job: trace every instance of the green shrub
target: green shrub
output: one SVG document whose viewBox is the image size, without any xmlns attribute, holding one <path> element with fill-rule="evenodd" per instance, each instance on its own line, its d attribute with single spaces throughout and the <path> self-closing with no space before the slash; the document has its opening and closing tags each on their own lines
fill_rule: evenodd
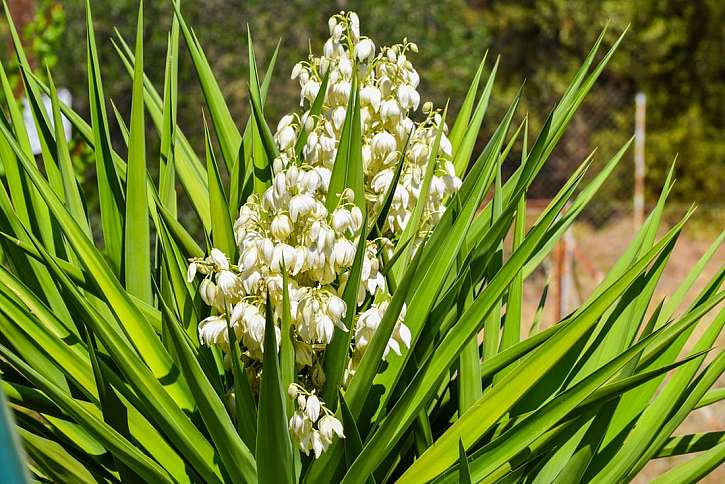
<svg viewBox="0 0 725 484">
<path fill-rule="evenodd" d="M 169 35 L 164 85 L 158 91 L 143 73 L 143 17 L 140 13 L 135 50 L 117 38 L 118 52 L 134 81 L 130 122 L 119 116 L 126 156 L 112 145 L 90 12 L 87 16 L 90 123 L 59 102 L 51 79 L 46 83 L 32 74 L 16 34 L 13 39 L 23 81 L 43 141 L 42 170 L 31 155 L 22 117 L 13 101 L 0 121 L 0 148 L 6 179 L 0 190 L 0 225 L 5 262 L 0 269 L 0 370 L 34 478 L 53 481 L 238 482 L 496 481 L 561 480 L 616 482 L 632 479 L 652 458 L 703 451 L 699 456 L 662 476 L 660 480 L 697 480 L 725 458 L 721 432 L 675 437 L 673 431 L 693 409 L 719 401 L 724 394 L 711 388 L 724 371 L 725 353 L 705 361 L 725 322 L 721 269 L 686 310 L 678 307 L 722 241 L 722 234 L 669 299 L 652 302 L 654 291 L 690 211 L 658 240 L 658 228 L 673 181 L 669 173 L 660 200 L 621 258 L 583 304 L 547 330 L 522 317 L 523 285 L 615 168 L 629 145 L 623 146 L 594 177 L 584 178 L 593 157 L 586 158 L 527 232 L 526 193 L 622 38 L 600 58 L 601 35 L 532 143 L 526 125 L 511 126 L 522 92 L 517 93 L 481 154 L 471 156 L 491 95 L 497 64 L 483 62 L 449 131 L 446 111 L 424 102 L 418 123 L 409 118 L 418 109 L 417 74 L 410 61 L 419 48 L 409 41 L 380 49 L 360 33 L 356 14 L 334 15 L 323 57 L 310 56 L 292 71 L 300 83 L 303 112 L 284 116 L 273 134 L 263 111 L 276 52 L 262 77 L 248 35 L 251 117 L 240 132 L 231 116 L 200 45 L 178 9 Z M 204 156 L 197 155 L 175 121 L 180 36 L 186 44 L 206 100 Z M 100 221 L 90 220 L 59 122 L 64 113 L 94 150 Z M 176 219 L 179 199 L 189 200 L 204 230 L 199 239 Z M 517 141 L 525 147 L 518 169 L 504 182 L 500 167 Z M 145 124 L 148 115 L 160 139 L 160 154 L 147 154 Z M 695 326 L 710 317 L 693 349 L 679 357 Z M 44 91 L 53 99 L 52 121 L 41 106 Z M 6 99 L 13 99 L 4 72 L 0 75 Z M 158 160 L 158 181 L 147 171 Z M 502 241 L 513 233 L 511 251 Z"/>
</svg>

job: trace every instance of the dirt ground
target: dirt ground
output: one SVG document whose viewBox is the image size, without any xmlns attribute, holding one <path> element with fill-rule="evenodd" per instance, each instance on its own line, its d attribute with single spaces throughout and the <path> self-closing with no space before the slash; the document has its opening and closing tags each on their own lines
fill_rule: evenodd
<svg viewBox="0 0 725 484">
<path fill-rule="evenodd" d="M 575 294 L 574 306 L 587 298 L 597 281 L 625 250 L 633 237 L 634 231 L 631 219 L 621 219 L 596 230 L 585 224 L 573 226 L 572 232 L 575 249 L 573 266 Z M 723 226 L 713 229 L 705 236 L 695 227 L 686 227 L 671 257 L 655 295 L 655 302 L 674 291 L 707 249 Z M 710 431 L 725 430 L 725 401 L 697 410 L 690 414 L 675 433 L 676 435 Z M 532 321 L 546 281 L 544 270 L 533 274 L 525 283 L 525 294 L 524 321 Z M 695 285 L 688 294 L 680 310 L 689 305 L 706 283 L 725 263 L 725 247 L 721 246 Z M 633 482 L 644 483 L 690 457 L 681 456 L 672 458 L 658 459 L 649 463 Z M 550 291 L 547 306 L 542 315 L 542 326 L 547 327 L 555 321 L 554 301 L 556 290 Z M 701 482 L 709 483 L 725 483 L 725 466 L 721 466 Z M 685 350 L 692 346 L 707 324 L 708 320 L 703 320 L 696 329 Z M 725 343 L 725 337 L 722 333 L 718 340 L 718 347 L 722 348 Z M 716 386 L 725 386 L 725 377 L 721 377 Z M 547 265 L 551 269 L 553 265 L 550 260 Z M 713 318 L 714 310 L 709 316 Z"/>
</svg>

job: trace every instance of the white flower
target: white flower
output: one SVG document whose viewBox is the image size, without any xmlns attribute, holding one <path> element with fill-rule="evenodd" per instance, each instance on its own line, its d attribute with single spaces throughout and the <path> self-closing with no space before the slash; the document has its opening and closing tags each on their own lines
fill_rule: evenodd
<svg viewBox="0 0 725 484">
<path fill-rule="evenodd" d="M 318 93 L 320 88 L 320 84 L 315 81 L 311 80 L 306 83 L 302 89 L 302 100 L 306 100 L 310 102 L 314 101 Z M 302 105 L 302 102 L 299 104 Z"/>
<path fill-rule="evenodd" d="M 294 120 L 294 116 L 290 114 L 287 114 L 282 117 L 279 122 L 277 126 L 277 131 L 280 131 L 287 127 L 291 125 Z M 296 64 L 295 68 L 299 67 Z M 293 71 L 294 73 L 294 68 Z"/>
<path fill-rule="evenodd" d="M 316 422 L 320 414 L 321 407 L 319 399 L 316 395 L 310 395 L 307 399 L 305 407 L 305 412 L 308 417 L 314 422 Z"/>
<path fill-rule="evenodd" d="M 294 248 L 287 244 L 280 244 L 275 246 L 270 267 L 274 272 L 282 272 L 283 267 L 288 270 L 296 265 L 296 258 L 297 254 Z"/>
<path fill-rule="evenodd" d="M 382 194 L 386 193 L 392 181 L 394 174 L 392 169 L 387 169 L 380 172 L 374 177 L 372 181 L 371 186 L 374 192 L 378 194 Z"/>
<path fill-rule="evenodd" d="M 289 216 L 283 213 L 274 217 L 271 223 L 271 231 L 273 236 L 279 240 L 286 240 L 292 232 L 292 225 Z"/>
<path fill-rule="evenodd" d="M 410 110 L 416 110 L 420 101 L 420 96 L 416 90 L 410 85 L 403 84 L 397 88 L 397 98 L 399 102 L 403 109 Z"/>
<path fill-rule="evenodd" d="M 381 104 L 382 99 L 382 95 L 379 89 L 373 85 L 367 85 L 360 89 L 360 94 L 361 104 L 364 106 L 368 106 L 372 107 L 374 112 L 378 112 Z"/>
<path fill-rule="evenodd" d="M 311 56 L 293 67 L 292 76 L 300 85 L 300 105 L 308 108 L 281 117 L 273 137 L 281 152 L 272 162 L 274 176 L 265 192 L 251 194 L 243 204 L 233 227 L 239 258 L 235 266 L 216 248 L 206 258 L 190 259 L 187 276 L 190 281 L 200 272 L 204 277 L 199 287 L 201 298 L 216 314 L 198 324 L 201 343 L 219 345 L 226 365 L 231 363 L 227 319 L 234 330 L 249 379 L 259 381 L 267 311 L 272 313 L 277 346 L 281 340 L 282 299 L 288 295 L 297 380 L 287 391 L 297 406 L 289 421 L 290 434 L 301 451 L 319 457 L 336 438 L 344 438 L 342 425 L 316 396 L 326 379 L 322 364 L 336 327 L 348 331 L 343 319 L 350 318 L 352 337 L 351 356 L 344 371 L 343 386 L 354 376 L 365 350 L 379 328 L 391 299 L 383 272 L 383 254 L 392 255 L 392 242 L 406 227 L 417 204 L 423 204 L 425 217 L 413 243 L 417 248 L 445 211 L 445 203 L 462 186 L 452 163 L 452 149 L 445 124 L 437 156 L 430 157 L 442 115 L 431 103 L 424 103 L 422 117 L 415 113 L 420 103 L 419 76 L 406 54 L 419 50 L 409 41 L 378 49 L 371 39 L 361 36 L 358 16 L 350 12 L 339 12 L 328 21 L 330 35 L 320 57 Z M 346 118 L 353 74 L 358 78 L 360 101 L 360 126 L 362 137 L 363 193 L 354 193 L 348 188 L 339 193 L 340 204 L 327 209 L 327 195 Z M 412 333 L 404 323 L 404 307 L 385 346 L 384 356 L 401 353 L 412 344 Z M 393 198 L 385 225 L 375 241 L 359 240 L 368 235 L 363 219 L 363 212 L 376 221 L 388 191 L 392 189 Z M 363 243 L 362 267 L 355 304 L 349 305 L 342 299 L 359 244 Z M 426 200 L 421 200 L 424 177 L 429 168 L 434 172 Z M 313 117 L 309 107 L 319 94 L 324 108 Z M 299 155 L 293 150 L 302 132 L 308 137 Z M 320 92 L 323 76 L 329 76 L 326 92 Z M 283 267 L 286 271 L 287 293 L 283 292 Z M 368 298 L 374 302 L 364 311 L 360 307 Z M 355 206 L 352 200 L 364 200 L 365 206 Z M 394 185 L 393 176 L 400 168 L 400 177 Z"/>
<path fill-rule="evenodd" d="M 364 62 L 369 62 L 374 56 L 375 52 L 375 48 L 374 44 L 371 40 L 366 38 L 360 41 L 355 48 L 355 53 L 359 61 Z"/>
<path fill-rule="evenodd" d="M 192 262 L 191 264 L 190 262 L 187 272 L 187 282 L 192 283 L 195 278 L 197 271 L 197 266 L 196 262 Z"/>
<path fill-rule="evenodd" d="M 347 267 L 352 266 L 355 256 L 355 247 L 351 241 L 342 238 L 337 240 L 334 247 L 334 263 L 341 267 Z"/>
<path fill-rule="evenodd" d="M 214 307 L 219 305 L 217 286 L 209 279 L 204 279 L 201 283 L 199 289 L 201 297 L 205 304 Z"/>
<path fill-rule="evenodd" d="M 289 203 L 289 214 L 292 222 L 297 222 L 298 218 L 305 215 L 314 208 L 315 202 L 312 196 L 308 194 L 299 194 L 292 197 Z"/>
<path fill-rule="evenodd" d="M 379 156 L 383 157 L 392 151 L 396 150 L 396 140 L 391 134 L 386 131 L 381 131 L 373 136 L 372 144 L 373 152 Z"/>
<path fill-rule="evenodd" d="M 296 136 L 294 128 L 291 126 L 287 126 L 277 133 L 276 138 L 280 151 L 285 151 L 293 147 L 296 140 Z"/>
<path fill-rule="evenodd" d="M 394 99 L 388 99 L 381 105 L 380 113 L 383 119 L 395 122 L 400 119 L 402 113 L 400 104 Z"/>
<path fill-rule="evenodd" d="M 333 211 L 332 216 L 332 226 L 338 234 L 342 234 L 346 231 L 352 229 L 354 224 L 352 213 L 348 210 L 342 207 L 339 207 Z"/>
<path fill-rule="evenodd" d="M 220 272 L 217 280 L 218 286 L 225 295 L 231 297 L 236 295 L 239 288 L 239 280 L 237 276 L 232 272 L 228 270 L 224 270 Z"/>
<path fill-rule="evenodd" d="M 315 329 L 317 336 L 317 340 L 322 343 L 329 344 L 332 338 L 334 331 L 334 323 L 330 317 L 326 314 L 321 314 L 317 316 Z"/>
<path fill-rule="evenodd" d="M 332 117 L 332 121 L 334 125 L 336 130 L 341 130 L 345 121 L 346 115 L 346 109 L 342 106 L 338 106 L 333 112 Z"/>
<path fill-rule="evenodd" d="M 333 295 L 328 301 L 328 307 L 327 305 L 328 312 L 332 318 L 339 321 L 345 316 L 346 312 L 346 305 L 344 301 L 340 298 Z"/>
<path fill-rule="evenodd" d="M 345 437 L 342 424 L 338 419 L 330 415 L 326 415 L 319 419 L 318 426 L 321 440 L 328 445 L 332 443 L 335 437 L 343 438 Z"/>
<path fill-rule="evenodd" d="M 229 263 L 227 258 L 225 254 L 218 249 L 214 248 L 211 251 L 210 256 L 212 261 L 219 269 L 224 270 L 229 269 Z"/>
</svg>

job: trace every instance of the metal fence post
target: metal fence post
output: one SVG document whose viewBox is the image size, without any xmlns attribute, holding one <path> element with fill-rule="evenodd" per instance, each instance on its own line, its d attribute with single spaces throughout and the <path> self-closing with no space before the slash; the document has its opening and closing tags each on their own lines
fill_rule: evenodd
<svg viewBox="0 0 725 484">
<path fill-rule="evenodd" d="M 634 179 L 633 216 L 635 230 L 639 229 L 644 220 L 645 202 L 645 125 L 646 103 L 646 95 L 640 91 L 635 97 L 635 135 L 634 158 Z"/>
</svg>

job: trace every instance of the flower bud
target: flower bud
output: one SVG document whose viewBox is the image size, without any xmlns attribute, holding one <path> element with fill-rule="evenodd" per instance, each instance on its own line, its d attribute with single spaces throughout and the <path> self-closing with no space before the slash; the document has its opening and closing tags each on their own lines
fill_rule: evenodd
<svg viewBox="0 0 725 484">
<path fill-rule="evenodd" d="M 197 270 L 197 266 L 196 262 L 192 262 L 191 264 L 190 262 L 187 272 L 187 280 L 190 284 L 194 279 L 196 275 Z"/>
<path fill-rule="evenodd" d="M 352 222 L 353 220 L 352 228 L 353 232 L 357 233 L 360 229 L 362 225 L 363 221 L 363 217 L 362 212 L 360 208 L 355 205 L 351 210 Z"/>
<path fill-rule="evenodd" d="M 205 279 L 200 283 L 199 289 L 201 297 L 205 304 L 212 306 L 216 303 L 217 288 L 215 284 L 209 279 Z"/>
<path fill-rule="evenodd" d="M 341 130 L 345 121 L 346 115 L 346 110 L 344 106 L 339 106 L 332 112 L 332 121 L 334 126 L 337 131 Z"/>
</svg>

